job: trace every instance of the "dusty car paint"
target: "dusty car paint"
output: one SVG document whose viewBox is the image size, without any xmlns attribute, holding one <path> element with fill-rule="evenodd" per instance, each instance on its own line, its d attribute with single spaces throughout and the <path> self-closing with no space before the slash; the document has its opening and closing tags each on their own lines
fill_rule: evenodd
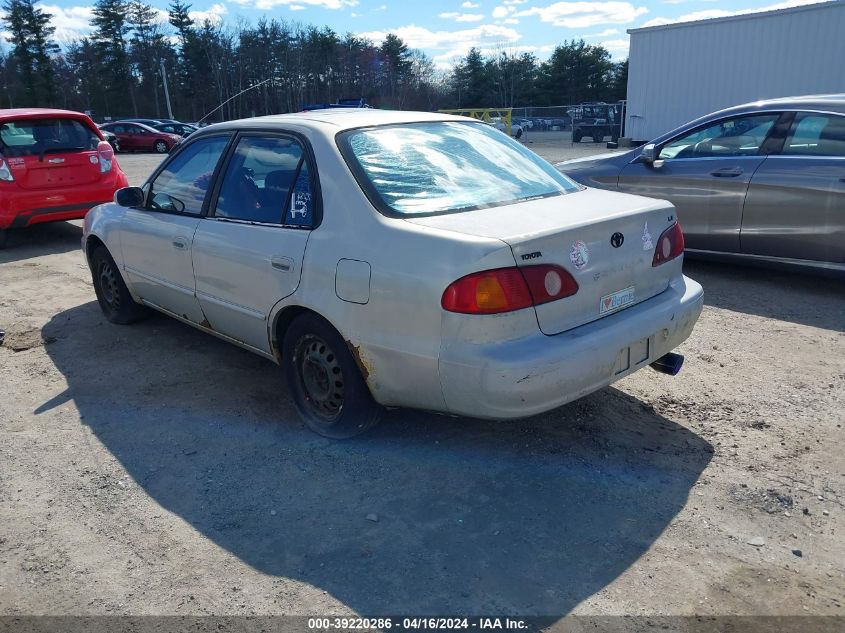
<svg viewBox="0 0 845 633">
<path fill-rule="evenodd" d="M 331 323 L 348 346 L 375 400 L 382 404 L 493 418 L 521 417 L 552 408 L 619 379 L 677 346 L 688 336 L 702 308 L 702 287 L 681 275 L 681 257 L 655 269 L 651 264 L 654 247 L 643 249 L 642 233 L 647 223 L 656 238 L 674 222 L 674 208 L 665 202 L 591 189 L 489 209 L 420 218 L 386 216 L 375 209 L 347 165 L 335 138 L 340 132 L 358 127 L 428 121 L 467 121 L 463 118 L 429 114 L 354 110 L 315 112 L 259 118 L 211 126 L 191 136 L 173 158 L 197 141 L 217 133 L 284 133 L 303 140 L 311 157 L 322 216 L 314 230 L 227 221 L 211 217 L 197 217 L 190 250 L 195 273 L 193 296 L 199 312 L 191 313 L 149 300 L 158 272 L 142 284 L 129 274 L 123 257 L 145 220 L 136 216 L 157 213 L 104 204 L 86 217 L 82 246 L 90 250 L 96 239 L 103 242 L 114 256 L 135 299 L 280 363 L 284 323 L 303 310 L 314 311 Z M 559 263 L 579 279 L 580 294 L 535 308 L 491 315 L 453 314 L 441 308 L 441 298 L 448 285 L 471 272 L 539 263 L 518 256 L 540 251 L 542 260 Z M 609 316 L 599 317 L 599 297 L 632 284 L 639 288 L 636 302 Z M 619 370 L 619 357 L 644 339 L 649 339 L 649 353 Z M 570 245 L 580 240 L 591 257 L 578 268 L 570 258 Z M 613 248 L 609 238 L 623 225 L 626 248 Z M 284 271 L 272 266 L 279 258 L 287 258 Z M 160 239 L 169 248 L 173 237 L 161 233 Z M 548 333 L 538 325 L 538 318 L 549 324 Z"/>
</svg>

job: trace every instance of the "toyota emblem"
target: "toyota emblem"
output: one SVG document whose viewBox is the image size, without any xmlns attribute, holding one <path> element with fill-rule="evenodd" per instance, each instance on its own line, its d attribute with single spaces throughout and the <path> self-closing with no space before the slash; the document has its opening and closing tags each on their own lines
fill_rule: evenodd
<svg viewBox="0 0 845 633">
<path fill-rule="evenodd" d="M 620 232 L 615 232 L 610 239 L 611 245 L 615 248 L 619 248 L 624 242 L 624 235 Z"/>
</svg>

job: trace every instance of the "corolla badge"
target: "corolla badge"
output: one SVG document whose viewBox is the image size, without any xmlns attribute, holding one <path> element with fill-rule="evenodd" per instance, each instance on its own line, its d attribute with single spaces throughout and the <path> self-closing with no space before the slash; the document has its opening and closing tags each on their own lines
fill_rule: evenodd
<svg viewBox="0 0 845 633">
<path fill-rule="evenodd" d="M 582 240 L 577 240 L 572 243 L 569 255 L 571 261 L 575 266 L 579 270 L 585 267 L 589 261 L 589 253 L 587 245 Z"/>
<path fill-rule="evenodd" d="M 65 162 L 65 159 L 60 157 L 54 157 L 56 158 L 52 158 L 48 159 L 48 163 L 55 164 L 60 164 Z"/>
</svg>

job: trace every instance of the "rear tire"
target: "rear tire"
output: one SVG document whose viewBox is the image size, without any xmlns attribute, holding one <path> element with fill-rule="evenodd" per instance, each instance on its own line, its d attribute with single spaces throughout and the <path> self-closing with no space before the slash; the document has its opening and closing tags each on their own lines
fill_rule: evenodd
<svg viewBox="0 0 845 633">
<path fill-rule="evenodd" d="M 102 246 L 98 246 L 91 255 L 91 264 L 93 283 L 98 301 L 105 316 L 110 322 L 118 324 L 130 324 L 144 318 L 149 315 L 150 309 L 134 301 L 123 280 L 116 264 L 106 248 Z"/>
<path fill-rule="evenodd" d="M 583 137 L 583 133 L 579 130 L 577 130 L 573 132 L 572 140 L 576 143 L 580 143 Z"/>
<path fill-rule="evenodd" d="M 8 230 L 4 229 L 0 229 L 0 249 L 4 248 L 6 244 L 8 235 Z"/>
<path fill-rule="evenodd" d="M 312 313 L 306 313 L 296 318 L 287 329 L 283 345 L 283 362 L 288 386 L 297 412 L 312 431 L 331 439 L 347 439 L 363 433 L 377 425 L 383 410 L 373 399 L 359 368 L 342 337 L 326 320 Z"/>
<path fill-rule="evenodd" d="M 154 144 L 154 148 L 157 153 L 168 153 L 168 147 L 166 142 L 159 140 Z"/>
</svg>

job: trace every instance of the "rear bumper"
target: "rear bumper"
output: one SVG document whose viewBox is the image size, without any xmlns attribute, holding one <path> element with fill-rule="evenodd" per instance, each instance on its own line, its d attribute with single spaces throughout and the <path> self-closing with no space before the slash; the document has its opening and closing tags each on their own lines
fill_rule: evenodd
<svg viewBox="0 0 845 633">
<path fill-rule="evenodd" d="M 10 191 L 0 191 L 0 229 L 20 228 L 39 223 L 83 218 L 90 209 L 100 204 L 111 201 L 116 190 L 127 185 L 126 176 L 121 172 L 106 185 L 101 184 L 96 187 L 79 187 L 80 191 L 68 190 L 55 190 L 35 191 L 23 190 L 16 186 L 9 187 Z"/>
<path fill-rule="evenodd" d="M 500 344 L 464 344 L 452 342 L 441 350 L 439 368 L 444 398 L 449 412 L 458 415 L 494 419 L 512 419 L 545 412 L 599 389 L 647 365 L 676 347 L 690 335 L 703 307 L 703 289 L 696 281 L 680 276 L 672 281 L 668 289 L 656 297 L 615 314 L 555 336 L 537 335 Z"/>
</svg>

